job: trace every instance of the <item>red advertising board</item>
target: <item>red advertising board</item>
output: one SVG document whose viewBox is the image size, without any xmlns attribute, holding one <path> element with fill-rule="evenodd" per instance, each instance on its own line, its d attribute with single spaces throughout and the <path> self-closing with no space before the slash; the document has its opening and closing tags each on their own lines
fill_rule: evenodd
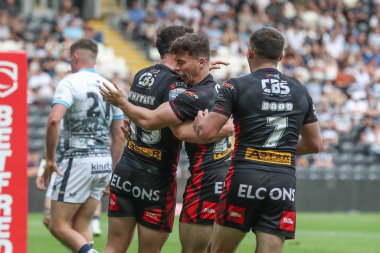
<svg viewBox="0 0 380 253">
<path fill-rule="evenodd" d="M 0 52 L 0 253 L 26 253 L 27 249 L 27 163 L 27 91 L 27 60 L 26 53 L 22 51 L 17 51 L 13 52 Z"/>
</svg>

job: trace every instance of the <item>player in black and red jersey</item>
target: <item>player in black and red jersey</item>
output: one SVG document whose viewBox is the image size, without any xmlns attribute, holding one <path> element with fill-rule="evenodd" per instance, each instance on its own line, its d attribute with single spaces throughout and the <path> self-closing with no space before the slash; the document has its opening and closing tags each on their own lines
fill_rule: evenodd
<svg viewBox="0 0 380 253">
<path fill-rule="evenodd" d="M 233 124 L 227 125 L 210 144 L 197 144 L 193 142 L 204 143 L 201 139 L 197 138 L 192 128 L 192 122 L 199 110 L 210 109 L 214 103 L 220 86 L 215 82 L 209 72 L 210 48 L 207 37 L 202 34 L 188 34 L 174 41 L 170 51 L 176 56 L 177 66 L 175 70 L 190 87 L 187 91 L 180 94 L 173 100 L 168 103 L 163 104 L 155 110 L 148 110 L 144 108 L 134 106 L 126 101 L 123 96 L 111 90 L 106 92 L 105 96 L 107 100 L 121 108 L 136 124 L 151 130 L 169 126 L 177 137 L 186 141 L 185 145 L 190 163 L 189 168 L 191 175 L 188 180 L 184 195 L 184 202 L 180 220 L 180 236 L 183 253 L 195 252 L 199 253 L 206 252 L 209 246 L 211 232 L 216 212 L 216 208 L 227 171 L 231 154 L 231 143 L 230 138 L 220 138 L 232 134 Z"/>
<path fill-rule="evenodd" d="M 305 154 L 319 152 L 321 143 L 321 139 L 318 121 L 314 111 L 312 100 L 304 86 L 296 79 L 286 76 L 277 70 L 277 65 L 282 57 L 285 40 L 282 34 L 274 28 L 263 28 L 253 33 L 250 37 L 250 45 L 247 56 L 252 74 L 228 80 L 223 86 L 210 113 L 206 112 L 199 112 L 193 127 L 200 137 L 206 141 L 213 138 L 229 118 L 233 116 L 235 128 L 235 146 L 226 180 L 218 207 L 217 217 L 211 242 L 212 248 L 211 252 L 235 252 L 239 243 L 250 229 L 256 234 L 257 245 L 256 252 L 265 253 L 276 253 L 281 252 L 285 239 L 294 238 L 296 221 L 295 198 L 296 191 L 295 176 L 295 156 Z"/>
<path fill-rule="evenodd" d="M 139 252 L 159 252 L 172 229 L 176 199 L 176 170 L 182 142 L 176 138 L 168 127 L 153 131 L 136 126 L 132 118 L 130 124 L 131 134 L 122 156 L 113 173 L 110 184 L 109 221 L 109 228 L 107 244 L 104 253 L 125 252 L 128 248 L 133 237 L 133 233 L 137 222 L 139 246 Z M 139 107 L 144 108 L 155 109 L 161 104 L 171 100 L 185 90 L 186 86 L 182 80 L 173 70 L 176 63 L 174 57 L 168 50 L 175 39 L 185 34 L 193 31 L 191 27 L 179 26 L 168 26 L 158 32 L 156 44 L 161 57 L 160 63 L 142 70 L 136 74 L 129 95 L 129 101 Z"/>
</svg>

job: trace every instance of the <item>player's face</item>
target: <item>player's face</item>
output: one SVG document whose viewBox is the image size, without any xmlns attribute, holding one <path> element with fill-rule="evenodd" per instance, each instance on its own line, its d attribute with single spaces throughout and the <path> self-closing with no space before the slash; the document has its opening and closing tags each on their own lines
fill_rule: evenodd
<svg viewBox="0 0 380 253">
<path fill-rule="evenodd" d="M 175 70 L 181 77 L 186 84 L 192 85 L 196 84 L 195 81 L 200 72 L 200 70 L 199 59 L 193 57 L 188 54 L 188 52 L 184 52 L 186 53 L 177 54 L 176 57 L 176 65 Z"/>
</svg>

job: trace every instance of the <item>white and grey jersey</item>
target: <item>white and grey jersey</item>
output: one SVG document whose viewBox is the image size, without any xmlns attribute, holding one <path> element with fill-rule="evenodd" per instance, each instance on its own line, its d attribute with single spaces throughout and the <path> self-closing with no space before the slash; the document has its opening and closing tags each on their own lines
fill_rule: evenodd
<svg viewBox="0 0 380 253">
<path fill-rule="evenodd" d="M 109 137 L 112 120 L 123 119 L 124 117 L 123 112 L 118 108 L 113 106 L 105 101 L 101 95 L 98 87 L 104 82 L 111 84 L 110 82 L 101 76 L 92 69 L 81 69 L 80 71 L 65 78 L 59 82 L 53 98 L 52 106 L 59 104 L 66 106 L 68 110 L 64 117 L 64 121 L 63 130 L 66 134 L 64 141 L 64 157 L 106 155 L 110 155 L 109 146 Z"/>
</svg>

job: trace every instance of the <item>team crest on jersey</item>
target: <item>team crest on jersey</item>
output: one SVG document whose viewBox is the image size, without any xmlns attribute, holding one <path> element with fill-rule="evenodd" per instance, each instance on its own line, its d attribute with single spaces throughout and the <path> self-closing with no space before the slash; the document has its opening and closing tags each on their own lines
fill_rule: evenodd
<svg viewBox="0 0 380 253">
<path fill-rule="evenodd" d="M 152 73 L 148 72 L 146 73 L 145 73 L 141 76 L 140 77 L 138 81 L 137 87 L 138 85 L 138 87 L 147 88 L 151 87 L 154 81 L 154 75 Z"/>
</svg>

